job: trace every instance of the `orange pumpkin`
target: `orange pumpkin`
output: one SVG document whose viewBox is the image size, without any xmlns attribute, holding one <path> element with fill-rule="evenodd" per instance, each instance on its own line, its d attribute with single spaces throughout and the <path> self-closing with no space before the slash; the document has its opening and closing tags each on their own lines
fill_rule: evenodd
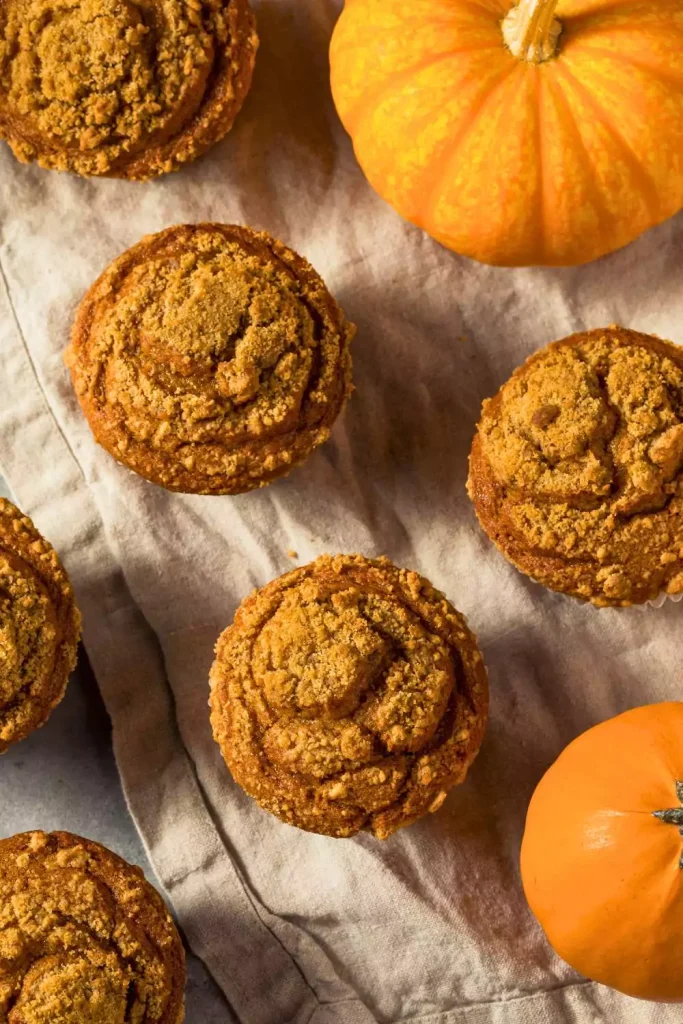
<svg viewBox="0 0 683 1024">
<path fill-rule="evenodd" d="M 683 2 L 677 0 L 524 0 L 511 10 L 510 0 L 348 0 L 334 32 L 331 47 L 332 89 L 338 112 L 352 138 L 358 160 L 371 184 L 398 212 L 453 250 L 484 262 L 503 265 L 567 265 L 587 262 L 622 246 L 683 208 Z"/>
<path fill-rule="evenodd" d="M 668 702 L 636 708 L 586 731 L 569 745 L 539 783 L 529 808 L 521 855 L 522 878 L 528 901 L 555 950 L 579 972 L 634 997 L 671 1002 L 683 999 L 683 703 Z"/>
</svg>

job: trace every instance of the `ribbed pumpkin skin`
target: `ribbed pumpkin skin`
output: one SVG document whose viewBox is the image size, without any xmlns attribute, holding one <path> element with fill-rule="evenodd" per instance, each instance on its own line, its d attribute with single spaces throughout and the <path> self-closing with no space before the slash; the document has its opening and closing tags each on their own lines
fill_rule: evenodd
<svg viewBox="0 0 683 1024">
<path fill-rule="evenodd" d="M 515 59 L 504 44 L 500 22 L 513 6 L 508 0 L 347 0 L 331 41 L 332 91 L 341 120 L 352 137 L 357 158 L 373 188 L 401 214 L 453 250 L 486 263 L 502 265 L 568 265 L 585 263 L 619 248 L 683 208 L 683 0 L 560 0 L 555 14 L 563 26 L 556 56 L 541 65 Z"/>
<path fill-rule="evenodd" d="M 675 782 L 683 780 L 683 703 L 669 702 L 637 708 L 590 729 L 568 746 L 542 779 L 530 803 L 521 853 L 521 868 L 526 898 L 556 951 L 574 968 L 591 978 L 635 997 L 673 1003 L 683 1000 L 683 839 L 677 825 L 660 821 L 652 812 L 680 807 Z"/>
</svg>

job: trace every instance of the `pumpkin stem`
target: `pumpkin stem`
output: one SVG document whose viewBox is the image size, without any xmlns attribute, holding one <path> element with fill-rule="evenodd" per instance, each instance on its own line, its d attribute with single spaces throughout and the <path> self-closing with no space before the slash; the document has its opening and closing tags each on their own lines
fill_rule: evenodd
<svg viewBox="0 0 683 1024">
<path fill-rule="evenodd" d="M 668 824 L 673 824 L 679 827 L 683 828 L 683 807 L 656 811 L 653 812 L 654 816 L 660 820 Z"/>
<path fill-rule="evenodd" d="M 658 819 L 667 824 L 672 824 L 678 827 L 680 833 L 683 837 L 683 806 L 681 807 L 662 810 L 653 812 L 654 816 Z M 683 781 L 676 781 L 676 791 L 679 801 L 683 804 Z M 678 864 L 683 870 L 683 853 Z"/>
<path fill-rule="evenodd" d="M 555 55 L 562 26 L 554 16 L 558 0 L 520 0 L 517 6 L 513 7 L 501 24 L 505 43 L 515 58 L 537 64 L 548 60 Z"/>
</svg>

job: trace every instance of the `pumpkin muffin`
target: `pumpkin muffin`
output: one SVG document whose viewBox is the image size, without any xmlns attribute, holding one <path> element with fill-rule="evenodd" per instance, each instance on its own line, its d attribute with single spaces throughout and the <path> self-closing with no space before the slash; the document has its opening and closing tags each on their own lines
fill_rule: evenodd
<svg viewBox="0 0 683 1024">
<path fill-rule="evenodd" d="M 441 806 L 450 788 L 462 782 L 481 745 L 488 711 L 488 683 L 482 657 L 462 615 L 418 573 L 397 568 L 385 558 L 370 560 L 360 555 L 324 556 L 271 582 L 243 602 L 232 625 L 220 636 L 211 673 L 211 719 L 215 738 L 236 781 L 266 810 L 300 829 L 340 838 L 365 830 L 382 839 Z"/>
<path fill-rule="evenodd" d="M 29 832 L 0 841 L 0 1020 L 13 1024 L 179 1024 L 184 1020 L 185 961 L 182 943 L 164 902 L 138 869 L 95 842 L 64 832 Z"/>
<path fill-rule="evenodd" d="M 484 407 L 470 457 L 468 489 L 483 528 L 501 551 L 519 569 L 547 587 L 602 606 L 625 606 L 649 601 L 661 594 L 683 594 L 683 349 L 658 338 L 614 326 L 575 335 L 551 344 L 531 357 Z"/>
<path fill-rule="evenodd" d="M 90 289 L 79 308 L 66 358 L 80 402 L 96 440 L 122 464 L 169 490 L 209 494 L 237 494 L 263 485 L 291 470 L 326 440 L 351 390 L 350 342 L 355 332 L 313 268 L 302 258 L 265 233 L 219 223 L 173 227 L 146 238 L 118 258 Z"/>
<path fill-rule="evenodd" d="M 56 553 L 31 522 L 8 500 L 0 498 L 0 753 L 45 723 L 52 710 L 63 697 L 69 676 L 75 665 L 80 634 L 80 614 L 76 607 L 72 587 Z"/>
<path fill-rule="evenodd" d="M 250 87 L 258 40 L 247 0 L 0 0 L 0 137 L 8 141 L 16 157 L 23 162 L 35 162 L 44 168 L 90 175 L 146 180 L 173 170 L 202 154 L 229 131 Z"/>
</svg>

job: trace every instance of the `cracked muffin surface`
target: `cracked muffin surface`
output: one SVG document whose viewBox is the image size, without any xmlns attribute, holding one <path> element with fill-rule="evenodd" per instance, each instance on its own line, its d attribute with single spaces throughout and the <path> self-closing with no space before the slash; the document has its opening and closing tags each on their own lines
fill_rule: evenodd
<svg viewBox="0 0 683 1024">
<path fill-rule="evenodd" d="M 182 943 L 164 902 L 138 869 L 95 842 L 67 833 L 28 832 L 0 841 L 0 1020 L 6 1024 L 181 1024 L 184 1018 L 185 961 Z"/>
<path fill-rule="evenodd" d="M 144 180 L 172 170 L 200 155 L 229 131 L 250 86 L 258 42 L 248 0 L 0 0 L 0 137 L 8 141 L 17 159 L 55 170 L 72 171 L 85 176 L 110 176 Z"/>
<path fill-rule="evenodd" d="M 481 743 L 487 719 L 488 685 L 482 657 L 462 615 L 425 579 L 384 559 L 326 555 L 271 582 L 242 603 L 232 624 L 219 639 L 211 675 L 211 717 L 214 734 L 234 778 L 261 806 L 282 820 L 306 830 L 346 838 L 366 829 L 381 839 L 441 806 L 450 788 L 463 781 Z"/>
<path fill-rule="evenodd" d="M 68 577 L 55 551 L 26 516 L 8 500 L 0 498 L 0 754 L 42 725 L 63 697 L 70 674 L 75 665 L 80 634 L 80 617 Z"/>
<path fill-rule="evenodd" d="M 196 493 L 235 494 L 266 484 L 300 463 L 327 438 L 351 391 L 350 343 L 355 332 L 315 271 L 305 260 L 267 234 L 236 226 L 204 224 L 173 227 L 144 239 L 117 259 L 91 288 L 79 308 L 66 358 L 79 400 L 97 441 L 125 466 L 168 489 Z"/>
<path fill-rule="evenodd" d="M 501 551 L 517 567 L 545 586 L 603 606 L 624 606 L 649 601 L 663 592 L 673 595 L 683 593 L 683 350 L 667 341 L 617 326 L 577 334 L 547 346 L 520 367 L 494 398 L 486 401 L 472 448 L 468 489 L 482 526 Z"/>
</svg>

